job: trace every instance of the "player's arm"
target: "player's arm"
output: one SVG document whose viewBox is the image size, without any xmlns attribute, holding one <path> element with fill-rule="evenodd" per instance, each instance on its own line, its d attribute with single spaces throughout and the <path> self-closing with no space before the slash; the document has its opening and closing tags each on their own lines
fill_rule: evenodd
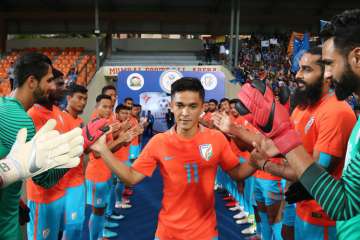
<svg viewBox="0 0 360 240">
<path fill-rule="evenodd" d="M 310 164 L 303 172 L 299 172 L 299 179 L 302 184 L 333 220 L 346 220 L 360 214 L 359 205 L 360 185 L 360 176 L 358 172 L 360 168 L 360 159 L 359 155 L 355 155 L 349 162 L 349 164 L 346 168 L 342 178 L 339 180 L 334 179 L 326 170 L 316 163 Z M 300 165 L 294 162 L 303 160 L 308 161 L 302 151 L 296 149 L 290 152 L 286 155 L 291 165 Z"/>
<path fill-rule="evenodd" d="M 141 124 L 138 124 L 132 128 L 125 131 L 120 134 L 118 138 L 113 141 L 109 144 L 108 143 L 108 147 L 112 152 L 116 152 L 119 149 L 125 145 L 129 143 L 136 137 L 137 137 L 143 133 L 144 129 Z"/>
<path fill-rule="evenodd" d="M 116 139 L 112 141 L 108 144 L 108 148 L 111 152 L 115 152 L 128 143 L 127 141 L 128 137 L 127 138 L 127 133 L 121 133 Z M 95 152 L 96 153 L 94 153 L 96 157 L 100 157 L 100 154 Z"/>
<path fill-rule="evenodd" d="M 253 174 L 256 170 L 255 168 L 251 166 L 248 162 L 243 162 L 245 163 L 240 163 L 232 169 L 227 172 L 231 178 L 235 180 L 236 181 L 242 181 Z"/>
<path fill-rule="evenodd" d="M 219 134 L 222 135 L 216 138 L 220 139 L 218 140 L 223 142 L 220 165 L 224 171 L 228 173 L 230 177 L 237 181 L 241 181 L 253 174 L 256 170 L 256 168 L 252 167 L 248 162 L 240 163 L 238 158 L 231 149 L 229 142 L 228 142 L 223 134 Z"/>
<path fill-rule="evenodd" d="M 288 161 L 284 159 L 284 161 L 280 164 L 272 162 L 265 156 L 262 155 L 255 151 L 251 156 L 250 160 L 252 165 L 258 169 L 265 171 L 273 175 L 281 177 L 291 181 L 298 181 L 297 175 L 293 168 L 289 165 Z M 313 157 L 313 162 L 317 161 L 323 168 L 329 171 L 336 163 L 340 159 L 334 156 L 321 152 L 315 151 Z"/>
<path fill-rule="evenodd" d="M 300 145 L 287 153 L 285 156 L 289 164 L 294 170 L 300 182 L 321 206 L 325 212 L 329 215 L 331 219 L 338 221 L 347 220 L 359 214 L 360 214 L 360 209 L 358 208 L 360 201 L 358 197 L 360 194 L 360 174 L 358 173 L 360 170 L 360 156 L 357 154 L 348 160 L 348 165 L 344 171 L 341 179 L 337 180 L 316 162 L 314 162 L 312 157 L 307 152 L 304 147 Z M 275 146 L 272 141 L 267 140 L 265 145 L 265 141 L 262 141 L 261 148 L 256 147 L 258 151 L 262 151 L 266 149 L 272 149 L 273 153 Z M 272 146 L 269 146 L 269 142 L 272 142 Z"/>
<path fill-rule="evenodd" d="M 313 159 L 323 168 L 329 172 L 331 172 L 342 159 L 338 157 L 334 156 L 324 152 L 322 152 L 315 150 L 313 154 Z"/>
<path fill-rule="evenodd" d="M 107 165 L 125 184 L 134 185 L 138 183 L 146 177 L 142 174 L 138 172 L 132 168 L 121 162 L 116 158 L 108 147 L 105 142 L 105 137 L 101 137 L 98 142 L 91 146 L 91 149 L 99 153 L 102 158 Z"/>
<path fill-rule="evenodd" d="M 253 148 L 252 142 L 257 142 L 261 140 L 262 136 L 261 134 L 257 134 L 248 130 L 240 125 L 236 125 L 231 121 L 230 117 L 225 114 L 218 113 L 214 113 L 212 117 L 215 126 L 221 131 L 226 134 L 231 136 L 239 149 L 242 151 L 251 151 Z"/>
<path fill-rule="evenodd" d="M 248 130 L 245 128 L 241 126 L 232 125 L 229 132 L 233 137 L 234 141 L 239 149 L 242 151 L 251 151 L 253 150 L 253 146 L 252 143 L 254 142 L 258 142 L 260 141 L 262 137 L 261 134 L 257 134 Z"/>
</svg>

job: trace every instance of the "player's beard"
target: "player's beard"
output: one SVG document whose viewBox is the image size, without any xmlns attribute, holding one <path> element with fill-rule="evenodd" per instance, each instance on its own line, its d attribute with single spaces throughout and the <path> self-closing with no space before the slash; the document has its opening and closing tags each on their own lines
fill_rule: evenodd
<svg viewBox="0 0 360 240">
<path fill-rule="evenodd" d="M 302 82 L 305 86 L 305 89 L 302 89 L 298 88 L 295 90 L 294 97 L 295 105 L 302 109 L 308 108 L 306 107 L 311 106 L 312 106 L 318 102 L 321 98 L 322 94 L 323 81 L 322 77 L 318 79 L 317 79 L 315 83 L 309 84 L 305 82 L 305 81 L 301 79 L 297 79 L 298 82 Z"/>
<path fill-rule="evenodd" d="M 341 75 L 340 79 L 334 79 L 333 83 L 335 86 L 335 93 L 338 100 L 344 100 L 348 97 L 354 92 L 357 93 L 360 88 L 360 77 L 355 74 L 351 69 L 348 63 L 347 63 L 345 67 L 344 73 Z"/>
<path fill-rule="evenodd" d="M 45 107 L 49 109 L 51 109 L 52 105 L 52 103 L 49 98 L 47 94 L 39 87 L 37 87 L 33 93 L 33 95 L 35 102 L 36 103 Z"/>
</svg>

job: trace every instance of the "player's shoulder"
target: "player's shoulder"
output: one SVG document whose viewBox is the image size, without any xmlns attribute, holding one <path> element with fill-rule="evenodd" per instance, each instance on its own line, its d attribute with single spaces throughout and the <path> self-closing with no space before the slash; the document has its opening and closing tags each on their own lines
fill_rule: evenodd
<svg viewBox="0 0 360 240">
<path fill-rule="evenodd" d="M 200 129 L 202 135 L 210 140 L 219 141 L 226 140 L 226 139 L 223 133 L 220 131 L 216 129 L 213 129 L 205 127 L 202 126 Z"/>
<path fill-rule="evenodd" d="M 21 104 L 15 98 L 1 97 L 0 100 L 0 118 L 2 122 L 10 122 L 10 123 L 15 125 L 25 119 L 28 120 L 29 118 L 28 114 L 26 112 Z"/>
<path fill-rule="evenodd" d="M 169 140 L 171 140 L 172 136 L 170 135 L 172 134 L 169 129 L 168 131 L 162 133 L 158 133 L 153 136 L 149 141 L 150 144 L 152 145 L 156 144 L 159 148 L 159 146 L 163 146 L 162 144 Z"/>
<path fill-rule="evenodd" d="M 326 102 L 326 104 L 323 104 L 319 111 L 320 114 L 328 117 L 332 117 L 337 118 L 341 117 L 350 116 L 355 118 L 355 116 L 354 112 L 350 106 L 346 101 L 341 101 L 336 98 L 335 94 L 332 94 Z"/>
<path fill-rule="evenodd" d="M 43 118 L 52 114 L 52 111 L 47 109 L 44 107 L 38 104 L 34 104 L 27 112 L 29 116 L 30 116 L 34 119 L 35 118 Z"/>
<path fill-rule="evenodd" d="M 21 105 L 15 98 L 7 97 L 0 97 L 0 110 L 1 112 L 5 112 L 11 110 L 17 110 L 21 112 L 25 112 L 25 111 Z"/>
</svg>

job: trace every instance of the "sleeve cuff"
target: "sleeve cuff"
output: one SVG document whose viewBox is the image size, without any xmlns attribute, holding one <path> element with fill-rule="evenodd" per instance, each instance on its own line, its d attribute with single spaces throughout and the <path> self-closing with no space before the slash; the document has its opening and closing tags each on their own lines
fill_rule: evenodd
<svg viewBox="0 0 360 240">
<path fill-rule="evenodd" d="M 299 179 L 303 186 L 310 192 L 312 192 L 311 190 L 314 185 L 316 182 L 324 172 L 327 172 L 316 163 L 314 163 L 308 167 L 304 172 L 303 174 Z"/>
</svg>

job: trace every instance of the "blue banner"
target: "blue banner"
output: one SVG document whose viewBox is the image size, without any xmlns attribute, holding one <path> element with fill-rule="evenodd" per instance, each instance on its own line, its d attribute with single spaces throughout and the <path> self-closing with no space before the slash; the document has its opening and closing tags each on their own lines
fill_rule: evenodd
<svg viewBox="0 0 360 240">
<path fill-rule="evenodd" d="M 305 33 L 302 39 L 295 38 L 293 47 L 294 46 L 293 50 L 292 61 L 291 72 L 296 73 L 299 69 L 299 62 L 302 56 L 310 47 L 309 37 L 309 33 Z"/>
<path fill-rule="evenodd" d="M 142 116 L 145 116 L 149 109 L 154 117 L 155 117 L 154 130 L 160 132 L 165 131 L 167 128 L 165 117 L 167 110 L 170 106 L 170 96 L 171 84 L 182 77 L 191 77 L 198 78 L 204 87 L 205 91 L 205 101 L 213 98 L 219 100 L 225 96 L 225 75 L 221 72 L 217 71 L 213 72 L 181 71 L 173 69 L 162 71 L 121 71 L 118 75 L 117 87 L 118 95 L 118 102 L 122 103 L 126 97 L 130 97 L 134 99 L 134 102 L 142 105 Z"/>
</svg>

